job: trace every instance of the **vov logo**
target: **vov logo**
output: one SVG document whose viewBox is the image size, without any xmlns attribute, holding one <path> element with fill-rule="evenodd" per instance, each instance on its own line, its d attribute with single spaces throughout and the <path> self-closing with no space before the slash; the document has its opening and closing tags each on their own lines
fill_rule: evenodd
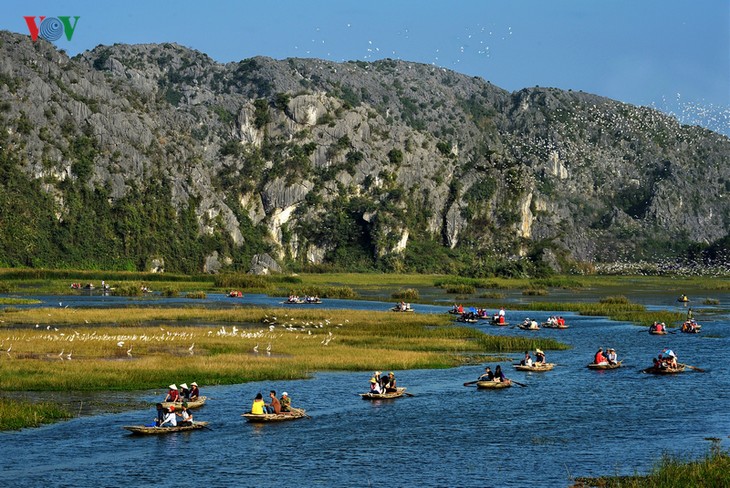
<svg viewBox="0 0 730 488">
<path fill-rule="evenodd" d="M 70 16 L 47 17 L 43 16 L 23 16 L 27 24 L 32 41 L 36 41 L 40 37 L 48 41 L 57 41 L 63 33 L 70 42 L 77 25 L 80 16 L 74 16 L 72 25 Z M 39 24 L 35 21 L 39 18 Z"/>
</svg>

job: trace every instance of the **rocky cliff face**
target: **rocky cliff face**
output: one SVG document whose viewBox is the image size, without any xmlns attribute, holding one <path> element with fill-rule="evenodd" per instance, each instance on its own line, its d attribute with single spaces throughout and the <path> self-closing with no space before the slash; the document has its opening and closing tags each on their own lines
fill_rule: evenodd
<svg viewBox="0 0 730 488">
<path fill-rule="evenodd" d="M 162 258 L 166 269 L 186 271 L 248 269 L 252 259 L 272 270 L 278 264 L 333 263 L 345 266 L 440 270 L 438 262 L 424 263 L 425 256 L 456 260 L 477 267 L 527 256 L 532 262 L 567 269 L 580 262 L 659 257 L 710 244 L 726 236 L 730 227 L 730 141 L 725 137 L 697 127 L 682 126 L 665 114 L 592 95 L 540 87 L 510 93 L 485 81 L 431 66 L 399 61 L 333 63 L 319 60 L 255 58 L 223 65 L 198 52 L 172 44 L 102 46 L 71 59 L 46 42 L 0 32 L 0 115 L 4 126 L 2 158 L 7 177 L 0 196 L 3 212 L 11 212 L 19 191 L 34 206 L 24 218 L 0 220 L 4 243 L 14 248 L 0 255 L 2 265 L 101 264 L 141 269 Z M 77 236 L 90 226 L 106 244 L 90 254 L 72 251 L 93 241 Z M 28 231 L 32 222 L 43 245 L 24 249 L 16 234 Z"/>
</svg>

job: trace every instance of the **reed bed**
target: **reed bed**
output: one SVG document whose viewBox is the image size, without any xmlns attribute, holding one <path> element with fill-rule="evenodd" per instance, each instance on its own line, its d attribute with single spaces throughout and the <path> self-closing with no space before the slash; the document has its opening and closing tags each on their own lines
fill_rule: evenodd
<svg viewBox="0 0 730 488">
<path fill-rule="evenodd" d="M 47 402 L 33 403 L 2 398 L 0 398 L 0 431 L 13 430 L 29 427 L 36 427 L 46 423 L 51 423 L 60 420 L 71 418 L 71 413 L 55 403 Z"/>
<path fill-rule="evenodd" d="M 420 299 L 420 294 L 418 290 L 413 288 L 407 288 L 405 289 L 401 289 L 391 294 L 391 297 L 394 299 L 412 301 L 416 301 Z"/>
<path fill-rule="evenodd" d="M 572 488 L 586 488 L 590 487 L 611 488 L 675 488 L 698 487 L 725 487 L 730 486 L 730 452 L 720 449 L 719 442 L 715 441 L 708 454 L 703 459 L 686 461 L 665 454 L 647 476 L 636 475 L 632 476 L 617 476 L 590 478 L 577 478 Z"/>
<path fill-rule="evenodd" d="M 0 304 L 6 305 L 29 304 L 36 304 L 41 302 L 35 299 L 28 299 L 12 297 L 0 297 Z"/>
<path fill-rule="evenodd" d="M 468 284 L 446 284 L 442 286 L 445 289 L 446 293 L 453 294 L 458 294 L 467 295 L 472 294 L 476 292 L 476 288 L 472 285 Z"/>
<path fill-rule="evenodd" d="M 705 305 L 719 305 L 720 303 L 721 302 L 717 299 L 711 298 L 706 298 L 701 302 Z"/>
<path fill-rule="evenodd" d="M 546 296 L 550 293 L 547 288 L 538 286 L 531 286 L 521 291 L 522 295 L 529 296 Z"/>
<path fill-rule="evenodd" d="M 208 297 L 207 296 L 206 292 L 202 291 L 191 291 L 186 294 L 186 298 L 193 299 L 205 299 Z"/>
<path fill-rule="evenodd" d="M 384 312 L 248 309 L 222 310 L 189 309 L 131 309 L 58 311 L 59 318 L 48 317 L 47 309 L 25 310 L 12 315 L 14 328 L 4 331 L 0 348 L 0 390 L 134 390 L 160 387 L 173 382 L 196 381 L 201 384 L 229 384 L 266 379 L 308 378 L 313 371 L 433 368 L 454 366 L 463 362 L 463 355 L 542 348 L 551 349 L 568 347 L 551 340 L 489 336 L 477 330 L 453 325 L 447 317 L 415 314 L 406 316 Z M 193 320 L 204 322 L 200 325 L 179 325 L 179 320 Z M 155 326 L 143 324 L 155 320 Z M 100 325 L 116 322 L 116 326 Z"/>
</svg>

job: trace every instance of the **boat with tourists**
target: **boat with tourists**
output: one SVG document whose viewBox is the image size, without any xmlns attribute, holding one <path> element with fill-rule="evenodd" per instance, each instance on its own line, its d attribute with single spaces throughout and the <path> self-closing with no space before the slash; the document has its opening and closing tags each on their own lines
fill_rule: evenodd
<svg viewBox="0 0 730 488">
<path fill-rule="evenodd" d="M 410 306 L 412 305 L 408 304 L 400 303 L 391 308 L 390 311 L 397 312 L 415 312 L 415 310 Z"/>
<path fill-rule="evenodd" d="M 239 290 L 231 290 L 233 291 L 229 292 L 228 297 L 235 298 L 243 298 L 243 293 Z"/>
<path fill-rule="evenodd" d="M 175 432 L 181 432 L 206 428 L 209 422 L 205 421 L 195 421 L 190 424 L 173 426 L 146 426 L 142 425 L 134 426 L 123 426 L 123 429 L 130 431 L 133 434 L 139 434 L 154 435 L 167 434 Z"/>
<path fill-rule="evenodd" d="M 515 364 L 514 368 L 519 371 L 523 371 L 540 372 L 549 371 L 553 369 L 555 365 L 554 363 L 534 363 L 531 365 Z"/>
<path fill-rule="evenodd" d="M 690 333 L 695 334 L 700 333 L 702 326 L 692 319 L 693 320 L 688 320 L 683 323 L 680 329 L 681 333 Z"/>
<path fill-rule="evenodd" d="M 541 329 L 537 322 L 528 318 L 526 318 L 522 323 L 518 324 L 518 328 L 522 329 L 523 330 L 537 330 Z"/>
<path fill-rule="evenodd" d="M 170 408 L 168 407 L 173 406 L 179 409 L 183 403 L 187 403 L 187 408 L 192 409 L 202 407 L 205 403 L 207 399 L 207 396 L 201 396 L 193 400 L 184 400 L 173 402 L 162 402 L 162 406 L 165 408 Z"/>
<path fill-rule="evenodd" d="M 305 304 L 314 305 L 323 303 L 319 297 L 315 296 L 307 296 L 303 297 L 295 296 L 289 296 L 288 299 L 282 302 L 284 304 Z"/>
<path fill-rule="evenodd" d="M 358 394 L 365 400 L 388 399 L 393 399 L 401 397 L 405 394 L 406 387 L 398 387 L 395 389 L 388 389 L 383 393 L 370 393 L 372 392 Z"/>
<path fill-rule="evenodd" d="M 241 414 L 248 422 L 255 423 L 266 423 L 287 421 L 296 420 L 301 418 L 308 417 L 305 410 L 300 408 L 290 408 L 290 411 L 286 412 L 282 411 L 281 413 L 271 413 L 257 414 L 247 413 Z"/>
</svg>

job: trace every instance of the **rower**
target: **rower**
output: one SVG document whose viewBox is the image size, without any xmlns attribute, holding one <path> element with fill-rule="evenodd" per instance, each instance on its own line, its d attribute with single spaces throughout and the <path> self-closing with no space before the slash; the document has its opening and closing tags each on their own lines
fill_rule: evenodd
<svg viewBox="0 0 730 488">
<path fill-rule="evenodd" d="M 495 376 L 494 375 L 494 374 L 488 365 L 485 369 L 485 373 L 479 376 L 478 381 L 494 381 Z"/>
</svg>

